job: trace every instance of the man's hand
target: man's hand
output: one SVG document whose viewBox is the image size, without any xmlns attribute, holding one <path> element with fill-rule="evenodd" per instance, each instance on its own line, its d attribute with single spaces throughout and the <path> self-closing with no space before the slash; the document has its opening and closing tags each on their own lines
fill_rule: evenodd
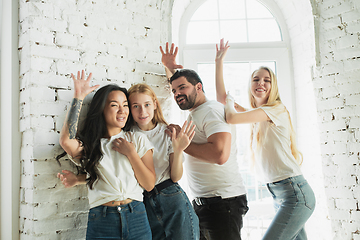
<svg viewBox="0 0 360 240">
<path fill-rule="evenodd" d="M 162 54 L 162 58 L 161 60 L 164 66 L 170 70 L 170 71 L 174 71 L 177 69 L 182 69 L 183 67 L 182 65 L 178 65 L 176 62 L 176 58 L 178 51 L 178 47 L 175 47 L 174 43 L 171 44 L 170 51 L 169 48 L 169 44 L 167 41 L 165 52 L 164 51 L 162 47 L 163 46 L 160 46 L 160 50 Z"/>
</svg>

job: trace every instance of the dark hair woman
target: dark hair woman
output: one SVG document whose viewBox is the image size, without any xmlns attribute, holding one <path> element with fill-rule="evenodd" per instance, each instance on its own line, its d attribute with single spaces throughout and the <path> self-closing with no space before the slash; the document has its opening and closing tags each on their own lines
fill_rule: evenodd
<svg viewBox="0 0 360 240">
<path fill-rule="evenodd" d="M 85 81 L 85 73 L 77 73 L 77 78 L 72 74 L 74 85 L 74 98 L 60 134 L 60 144 L 74 163 L 82 167 L 87 175 L 74 175 L 71 171 L 64 170 L 59 176 L 66 188 L 86 183 L 88 187 L 88 195 L 90 207 L 86 239 L 100 239 L 104 238 L 125 239 L 151 239 L 151 233 L 142 198 L 143 189 L 149 191 L 153 189 L 155 182 L 155 172 L 153 164 L 152 153 L 153 146 L 144 135 L 137 133 L 131 133 L 127 131 L 129 127 L 128 119 L 131 118 L 129 109 L 126 89 L 113 84 L 107 85 L 99 89 L 94 96 L 81 131 L 76 131 L 83 99 L 91 92 L 100 86 L 90 87 L 91 73 Z"/>
</svg>

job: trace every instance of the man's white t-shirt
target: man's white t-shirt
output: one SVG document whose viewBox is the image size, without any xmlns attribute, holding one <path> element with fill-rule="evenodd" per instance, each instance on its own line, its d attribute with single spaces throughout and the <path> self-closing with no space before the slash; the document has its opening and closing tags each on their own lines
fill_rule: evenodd
<svg viewBox="0 0 360 240">
<path fill-rule="evenodd" d="M 118 134 L 113 136 L 109 139 L 105 138 L 101 138 L 101 149 L 103 154 L 103 158 L 99 162 L 97 169 L 99 176 L 98 180 L 93 185 L 93 189 L 88 188 L 88 196 L 90 208 L 98 206 L 111 201 L 121 201 L 127 199 L 127 198 L 139 201 L 143 201 L 143 194 L 142 196 L 143 189 L 138 182 L 135 175 L 129 160 L 126 156 L 112 149 L 112 142 L 117 138 L 123 138 L 130 142 L 132 142 L 140 158 L 142 158 L 148 150 L 153 149 L 152 145 L 148 139 L 144 134 L 137 132 L 132 133 L 122 131 Z M 75 158 L 73 161 L 78 164 Z"/>
<path fill-rule="evenodd" d="M 137 126 L 133 127 L 132 131 L 136 132 L 140 132 L 146 135 L 151 143 L 154 145 L 154 151 L 153 156 L 154 166 L 156 174 L 156 184 L 160 183 L 170 178 L 170 164 L 169 157 L 171 153 L 173 153 L 172 143 L 171 139 L 165 132 L 167 125 L 162 123 L 158 123 L 154 129 L 147 131 L 142 130 Z"/>
<path fill-rule="evenodd" d="M 258 123 L 256 127 L 260 127 L 261 131 L 260 132 L 261 145 L 257 146 L 256 136 L 254 136 L 252 147 L 255 155 L 255 160 L 256 172 L 263 178 L 266 183 L 276 182 L 287 178 L 297 176 L 302 174 L 299 165 L 291 152 L 290 129 L 290 121 L 288 113 L 285 107 L 282 103 L 276 105 L 271 107 L 270 106 L 260 107 L 268 116 L 272 120 Z"/>
<path fill-rule="evenodd" d="M 216 133 L 225 132 L 231 133 L 231 150 L 229 159 L 225 164 L 220 165 L 203 161 L 188 155 L 185 163 L 190 189 L 195 197 L 211 197 L 220 196 L 223 198 L 228 198 L 241 195 L 246 194 L 246 190 L 240 173 L 237 158 L 236 133 L 235 126 L 227 124 L 224 118 L 225 114 L 224 109 L 224 105 L 216 101 L 208 100 L 189 113 L 188 122 L 191 121 L 196 125 L 195 131 L 195 135 L 192 142 L 199 144 L 207 143 L 207 138 Z"/>
</svg>

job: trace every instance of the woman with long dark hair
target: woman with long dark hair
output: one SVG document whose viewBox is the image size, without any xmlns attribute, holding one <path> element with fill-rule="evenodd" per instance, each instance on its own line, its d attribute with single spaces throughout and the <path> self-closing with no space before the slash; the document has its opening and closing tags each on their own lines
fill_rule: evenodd
<svg viewBox="0 0 360 240">
<path fill-rule="evenodd" d="M 82 129 L 78 133 L 77 129 L 83 98 L 99 86 L 90 87 L 91 73 L 85 81 L 85 74 L 83 70 L 80 77 L 79 71 L 76 79 L 72 73 L 74 84 L 74 98 L 60 134 L 60 144 L 74 163 L 82 167 L 86 174 L 76 175 L 64 170 L 59 176 L 66 187 L 86 183 L 88 187 L 88 195 L 90 207 L 87 229 L 86 239 L 141 239 L 146 240 L 151 239 L 151 233 L 142 198 L 143 189 L 149 191 L 153 189 L 155 184 L 155 173 L 152 156 L 153 147 L 144 134 L 128 132 L 129 126 L 128 121 L 131 117 L 129 109 L 126 89 L 113 84 L 107 85 L 99 89 L 95 94 L 92 100 Z"/>
</svg>

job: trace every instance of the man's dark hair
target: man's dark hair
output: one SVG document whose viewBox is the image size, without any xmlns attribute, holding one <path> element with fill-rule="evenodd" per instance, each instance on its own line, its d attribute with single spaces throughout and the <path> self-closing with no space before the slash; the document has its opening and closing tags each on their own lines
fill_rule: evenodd
<svg viewBox="0 0 360 240">
<path fill-rule="evenodd" d="M 205 92 L 204 89 L 202 81 L 199 76 L 194 70 L 188 69 L 180 69 L 182 70 L 177 70 L 174 74 L 169 80 L 170 84 L 175 80 L 179 78 L 180 77 L 185 77 L 189 83 L 191 83 L 194 87 L 197 83 L 201 83 L 202 87 L 202 91 Z"/>
</svg>

